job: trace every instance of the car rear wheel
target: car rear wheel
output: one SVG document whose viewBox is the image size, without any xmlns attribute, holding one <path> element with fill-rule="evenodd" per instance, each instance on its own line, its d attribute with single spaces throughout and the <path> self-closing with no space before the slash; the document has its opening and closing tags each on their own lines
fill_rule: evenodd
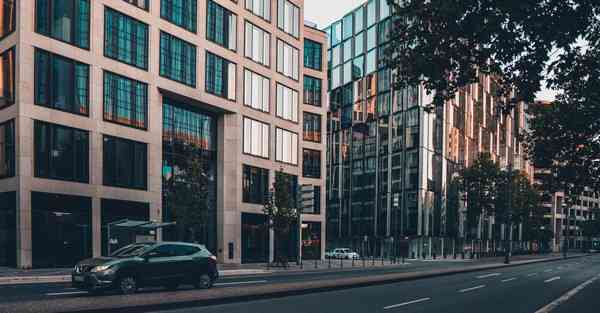
<svg viewBox="0 0 600 313">
<path fill-rule="evenodd" d="M 208 289 L 212 287 L 213 283 L 213 281 L 211 277 L 207 274 L 202 274 L 204 275 L 201 275 L 195 285 L 196 288 L 201 289 Z"/>
<path fill-rule="evenodd" d="M 123 294 L 132 294 L 136 292 L 138 287 L 137 284 L 137 280 L 132 276 L 125 276 L 120 279 L 119 278 L 118 287 L 119 291 Z"/>
</svg>

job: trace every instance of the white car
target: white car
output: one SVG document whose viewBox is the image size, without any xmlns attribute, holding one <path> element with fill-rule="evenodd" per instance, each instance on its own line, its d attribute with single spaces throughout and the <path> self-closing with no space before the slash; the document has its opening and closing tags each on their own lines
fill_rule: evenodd
<svg viewBox="0 0 600 313">
<path fill-rule="evenodd" d="M 326 257 L 338 259 L 359 259 L 360 257 L 358 253 L 352 251 L 351 249 L 347 248 L 336 248 L 328 254 L 326 254 Z"/>
</svg>

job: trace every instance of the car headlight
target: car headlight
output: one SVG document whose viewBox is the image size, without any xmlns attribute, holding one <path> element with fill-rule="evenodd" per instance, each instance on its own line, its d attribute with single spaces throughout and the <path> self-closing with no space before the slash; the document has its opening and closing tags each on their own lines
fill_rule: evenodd
<svg viewBox="0 0 600 313">
<path fill-rule="evenodd" d="M 101 266 L 97 266 L 92 269 L 91 272 L 97 273 L 100 272 L 106 272 L 110 270 L 111 270 L 111 265 L 99 265 Z"/>
</svg>

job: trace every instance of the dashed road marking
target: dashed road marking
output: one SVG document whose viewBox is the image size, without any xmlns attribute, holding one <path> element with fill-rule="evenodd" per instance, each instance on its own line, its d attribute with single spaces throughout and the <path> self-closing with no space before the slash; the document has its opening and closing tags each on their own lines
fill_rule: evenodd
<svg viewBox="0 0 600 313">
<path fill-rule="evenodd" d="M 492 274 L 488 274 L 477 276 L 478 279 L 480 279 L 499 276 L 502 274 L 498 273 L 490 273 Z"/>
<path fill-rule="evenodd" d="M 422 299 L 418 299 L 402 303 L 398 304 L 396 304 L 384 307 L 383 309 L 386 310 L 400 307 L 408 305 L 413 304 L 424 302 L 431 300 L 431 298 L 420 298 Z"/>
<path fill-rule="evenodd" d="M 548 313 L 550 312 L 563 303 L 567 301 L 589 285 L 593 283 L 600 278 L 600 274 L 599 274 L 571 290 L 559 298 L 545 306 L 536 311 L 535 313 Z"/>
<path fill-rule="evenodd" d="M 544 283 L 548 283 L 556 280 L 560 280 L 561 278 L 557 276 L 555 277 L 553 277 L 544 281 Z"/>
<path fill-rule="evenodd" d="M 512 278 L 501 280 L 501 282 L 505 283 L 503 282 L 508 282 L 513 281 L 517 279 L 516 277 L 514 277 Z"/>
<path fill-rule="evenodd" d="M 474 287 L 458 290 L 459 293 L 463 293 L 476 290 L 483 288 L 487 287 L 485 286 L 487 285 L 479 285 Z"/>
<path fill-rule="evenodd" d="M 89 293 L 86 291 L 74 291 L 72 292 L 65 292 L 47 293 L 44 295 L 49 296 L 53 296 L 70 295 L 87 294 Z"/>
</svg>

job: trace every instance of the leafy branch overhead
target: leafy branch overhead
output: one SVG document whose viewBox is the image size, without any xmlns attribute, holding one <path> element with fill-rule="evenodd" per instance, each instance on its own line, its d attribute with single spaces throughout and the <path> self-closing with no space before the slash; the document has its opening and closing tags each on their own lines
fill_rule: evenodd
<svg viewBox="0 0 600 313">
<path fill-rule="evenodd" d="M 398 72 L 395 83 L 400 87 L 413 86 L 422 82 L 427 90 L 436 92 L 438 104 L 445 98 L 451 98 L 459 88 L 476 81 L 478 71 L 487 74 L 493 74 L 501 87 L 499 93 L 510 97 L 510 90 L 516 89 L 519 100 L 532 102 L 540 88 L 546 74 L 577 57 L 587 60 L 591 59 L 591 55 L 579 47 L 584 43 L 588 44 L 590 50 L 597 50 L 600 43 L 600 2 L 596 0 L 534 0 L 530 1 L 516 0 L 465 0 L 459 1 L 437 0 L 387 0 L 393 9 L 395 19 L 393 33 L 398 35 L 391 64 Z M 548 81 L 548 88 L 564 88 L 561 78 Z"/>
</svg>

